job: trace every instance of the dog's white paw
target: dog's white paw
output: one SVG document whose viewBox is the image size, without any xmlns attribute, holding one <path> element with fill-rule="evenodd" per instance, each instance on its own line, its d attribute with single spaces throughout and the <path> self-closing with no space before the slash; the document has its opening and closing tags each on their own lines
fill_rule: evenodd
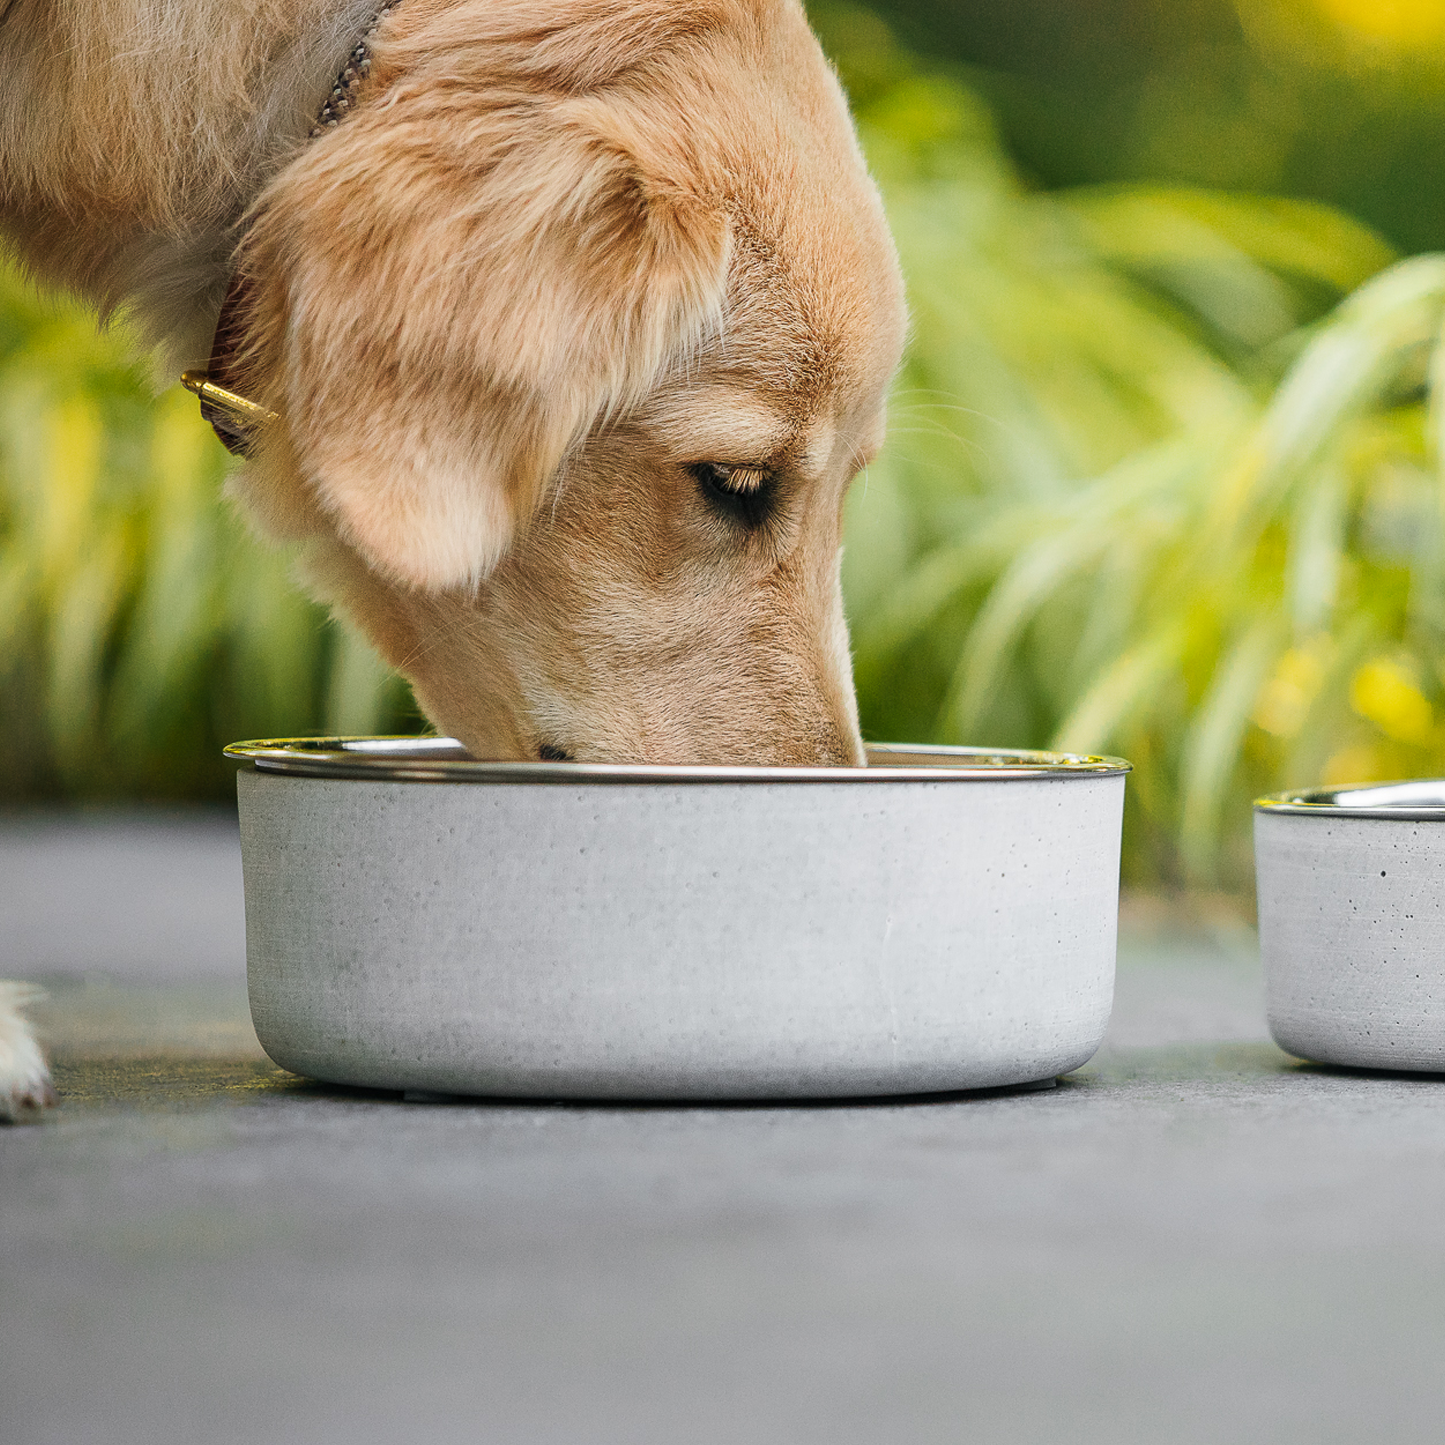
<svg viewBox="0 0 1445 1445">
<path fill-rule="evenodd" d="M 44 997 L 44 991 L 28 984 L 0 980 L 0 1123 L 12 1123 L 26 1114 L 36 1112 L 57 1102 L 43 1054 L 31 1028 L 20 1010 Z"/>
</svg>

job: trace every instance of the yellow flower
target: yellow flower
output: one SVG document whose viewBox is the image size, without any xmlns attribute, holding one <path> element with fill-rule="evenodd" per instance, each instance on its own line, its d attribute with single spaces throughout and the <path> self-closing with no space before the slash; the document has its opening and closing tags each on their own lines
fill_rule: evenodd
<svg viewBox="0 0 1445 1445">
<path fill-rule="evenodd" d="M 1310 706 L 1324 678 L 1325 664 L 1324 652 L 1328 646 L 1328 639 L 1316 639 L 1303 647 L 1291 648 L 1281 656 L 1274 673 L 1265 685 L 1256 704 L 1252 720 L 1264 731 L 1283 738 L 1295 737 L 1303 725 Z"/>
<path fill-rule="evenodd" d="M 1317 7 L 1329 20 L 1368 39 L 1403 46 L 1422 46 L 1445 39 L 1445 7 L 1437 0 L 1315 0 Z"/>
<path fill-rule="evenodd" d="M 1350 690 L 1351 705 L 1358 714 L 1372 722 L 1388 737 L 1397 741 L 1416 744 L 1428 742 L 1434 727 L 1433 709 L 1419 688 L 1418 674 L 1407 661 L 1378 656 L 1363 665 L 1353 675 Z"/>
</svg>

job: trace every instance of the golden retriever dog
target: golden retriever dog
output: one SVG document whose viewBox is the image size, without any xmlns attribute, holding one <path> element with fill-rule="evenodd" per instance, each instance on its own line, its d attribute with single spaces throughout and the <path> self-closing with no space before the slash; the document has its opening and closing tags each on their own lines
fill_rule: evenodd
<svg viewBox="0 0 1445 1445">
<path fill-rule="evenodd" d="M 479 756 L 686 763 L 853 764 L 862 759 L 839 582 L 840 512 L 848 483 L 876 452 L 906 323 L 896 256 L 839 87 L 795 0 L 396 0 L 0 0 L 0 231 L 33 276 L 127 315 L 174 368 L 224 369 L 223 383 L 269 416 L 242 429 L 251 458 L 230 487 L 263 534 L 300 545 L 306 578 L 409 679 L 430 721 Z M 0 1081 L 0 1113 L 26 1102 L 26 1086 Z"/>
</svg>

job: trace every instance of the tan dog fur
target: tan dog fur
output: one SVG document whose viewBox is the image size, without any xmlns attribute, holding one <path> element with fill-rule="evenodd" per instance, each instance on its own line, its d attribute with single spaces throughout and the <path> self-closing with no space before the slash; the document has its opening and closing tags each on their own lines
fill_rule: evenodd
<svg viewBox="0 0 1445 1445">
<path fill-rule="evenodd" d="M 12 0 L 0 17 L 0 170 L 6 235 L 36 273 L 137 313 L 179 362 L 200 359 L 231 262 L 232 227 L 251 208 L 241 260 L 258 288 L 244 370 L 249 389 L 284 417 L 235 489 L 270 534 L 307 541 L 313 578 L 411 679 L 431 720 L 484 756 L 533 756 L 543 744 L 579 757 L 660 761 L 847 762 L 860 753 L 836 573 L 841 492 L 880 439 L 882 396 L 901 346 L 902 308 L 894 254 L 835 81 L 795 4 L 772 0 L 407 0 L 383 20 L 364 102 L 340 128 L 307 145 L 300 135 L 367 12 L 313 3 Z M 765 465 L 777 476 L 777 515 L 754 533 L 709 513 L 685 464 L 706 461 Z"/>
<path fill-rule="evenodd" d="M 838 575 L 843 492 L 882 439 L 884 394 L 901 350 L 904 316 L 896 259 L 837 84 L 795 0 L 405 0 L 381 21 L 361 102 L 341 126 L 308 143 L 305 134 L 375 0 L 0 0 L 0 231 L 35 276 L 132 314 L 173 365 L 203 363 L 227 278 L 238 263 L 254 283 L 241 371 L 246 391 L 282 415 L 233 489 L 268 535 L 304 542 L 310 577 L 410 680 L 431 721 L 481 756 L 740 763 L 853 763 L 861 757 Z M 719 511 L 688 467 L 705 463 L 764 468 L 774 503 L 764 523 L 748 527 Z"/>
</svg>

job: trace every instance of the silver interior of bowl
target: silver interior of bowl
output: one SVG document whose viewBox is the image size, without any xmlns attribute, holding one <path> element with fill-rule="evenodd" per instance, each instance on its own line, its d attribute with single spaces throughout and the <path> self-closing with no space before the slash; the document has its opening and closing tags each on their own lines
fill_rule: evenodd
<svg viewBox="0 0 1445 1445">
<path fill-rule="evenodd" d="M 877 744 L 867 747 L 867 767 L 716 767 L 537 761 L 497 762 L 473 760 L 454 739 L 430 737 L 328 737 L 237 742 L 224 749 L 227 756 L 262 771 L 316 777 L 429 782 L 656 783 L 779 782 L 873 782 L 1065 778 L 1129 772 L 1131 765 L 1119 758 L 1037 751 L 960 747 Z"/>
<path fill-rule="evenodd" d="M 1279 813 L 1414 820 L 1445 820 L 1445 779 L 1420 779 L 1366 785 L 1293 791 L 1270 795 L 1256 800 L 1255 809 Z"/>
</svg>

